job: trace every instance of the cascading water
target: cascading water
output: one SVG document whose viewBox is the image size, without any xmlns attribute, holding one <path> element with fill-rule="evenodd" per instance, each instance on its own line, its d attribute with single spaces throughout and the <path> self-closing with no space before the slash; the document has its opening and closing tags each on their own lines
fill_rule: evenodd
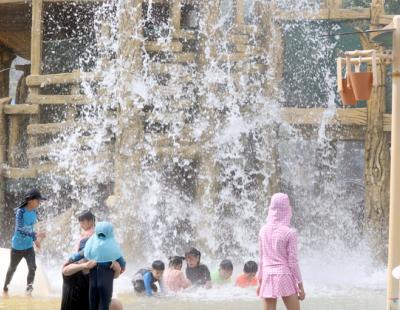
<svg viewBox="0 0 400 310">
<path fill-rule="evenodd" d="M 245 21 L 252 30 L 243 44 L 245 57 L 236 61 L 231 35 L 236 31 L 234 5 L 228 0 L 221 2 L 221 12 L 215 15 L 216 0 L 207 5 L 191 2 L 180 9 L 185 13 L 180 24 L 191 36 L 180 41 L 184 53 L 193 53 L 195 58 L 187 63 L 178 60 L 172 46 L 176 40 L 173 21 L 166 6 L 151 0 L 141 7 L 141 1 L 116 0 L 92 9 L 95 48 L 87 55 L 83 55 L 80 64 L 83 70 L 88 63 L 99 81 L 83 83 L 82 90 L 94 103 L 77 110 L 80 125 L 54 140 L 62 146 L 50 154 L 67 174 L 64 178 L 54 176 L 41 181 L 52 191 L 52 201 L 44 207 L 43 215 L 48 217 L 49 229 L 57 232 L 48 238 L 46 252 L 61 253 L 64 259 L 71 250 L 77 231 L 75 214 L 80 210 L 91 208 L 102 218 L 108 218 L 115 224 L 118 238 L 123 244 L 128 260 L 147 264 L 153 259 L 181 253 L 191 245 L 199 246 L 206 261 L 214 263 L 221 258 L 232 258 L 240 267 L 247 259 L 257 259 L 257 234 L 266 217 L 268 201 L 273 191 L 285 191 L 291 196 L 294 212 L 293 223 L 300 233 L 300 257 L 306 284 L 315 292 L 343 288 L 384 287 L 384 278 L 372 261 L 371 255 L 362 235 L 364 185 L 363 176 L 363 143 L 332 140 L 324 127 L 333 116 L 337 105 L 333 62 L 339 42 L 319 36 L 329 29 L 339 29 L 342 25 L 296 20 L 281 26 L 286 50 L 281 58 L 275 44 L 281 34 L 273 22 L 275 9 L 317 9 L 319 5 L 312 1 L 280 1 L 278 7 L 267 1 L 246 1 Z M 304 129 L 287 123 L 281 113 L 281 107 L 302 106 L 327 108 L 319 128 L 308 128 L 309 137 L 305 138 Z M 150 40 L 165 46 L 163 52 L 150 52 L 144 47 Z M 279 72 L 276 59 L 284 60 L 283 72 Z M 60 234 L 72 237 L 60 241 Z M 271 37 L 264 37 L 266 27 Z"/>
</svg>

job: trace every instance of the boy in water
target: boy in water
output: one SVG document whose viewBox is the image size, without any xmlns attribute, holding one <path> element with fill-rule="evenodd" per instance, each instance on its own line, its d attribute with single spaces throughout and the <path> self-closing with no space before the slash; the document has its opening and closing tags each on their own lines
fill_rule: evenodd
<svg viewBox="0 0 400 310">
<path fill-rule="evenodd" d="M 185 257 L 187 262 L 186 277 L 191 281 L 192 285 L 197 286 L 203 286 L 206 288 L 212 288 L 210 272 L 207 266 L 203 264 L 200 264 L 201 254 L 196 248 L 192 248 L 187 252 L 185 253 Z"/>
<path fill-rule="evenodd" d="M 10 253 L 10 263 L 3 288 L 3 293 L 8 294 L 8 287 L 15 271 L 22 258 L 25 258 L 28 266 L 28 271 L 26 293 L 27 295 L 31 295 L 32 291 L 36 268 L 35 254 L 33 242 L 39 250 L 40 249 L 41 241 L 45 236 L 44 232 L 34 232 L 34 226 L 37 221 L 37 212 L 36 210 L 39 206 L 41 201 L 48 200 L 36 189 L 31 189 L 26 194 L 23 201 L 15 211 L 16 224 L 14 233 L 12 239 L 12 245 Z"/>
<path fill-rule="evenodd" d="M 163 273 L 165 269 L 165 266 L 163 262 L 159 260 L 157 260 L 152 263 L 152 269 L 141 269 L 133 276 L 132 283 L 134 287 L 135 292 L 140 293 L 145 292 L 147 296 L 152 296 L 153 292 L 157 292 L 158 290 L 154 282 L 159 282 L 160 290 L 163 291 L 164 289 L 162 279 Z"/>
<path fill-rule="evenodd" d="M 215 284 L 220 285 L 227 284 L 231 282 L 231 278 L 233 271 L 233 265 L 231 261 L 227 259 L 226 259 L 221 262 L 218 270 L 213 272 L 211 275 L 212 283 Z"/>
<path fill-rule="evenodd" d="M 258 282 L 256 276 L 256 274 L 258 270 L 258 266 L 256 262 L 252 261 L 249 261 L 245 263 L 243 271 L 244 273 L 237 278 L 236 281 L 235 286 L 243 288 L 251 286 L 257 286 Z"/>
</svg>

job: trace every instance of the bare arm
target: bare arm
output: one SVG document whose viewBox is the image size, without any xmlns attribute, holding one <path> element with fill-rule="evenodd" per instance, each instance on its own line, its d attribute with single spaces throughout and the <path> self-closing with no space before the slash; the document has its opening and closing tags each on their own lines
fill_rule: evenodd
<svg viewBox="0 0 400 310">
<path fill-rule="evenodd" d="M 120 276 L 122 268 L 121 270 L 121 268 L 120 264 L 116 261 L 114 261 L 110 267 L 112 270 L 113 268 L 114 274 L 114 279 L 116 279 Z"/>
<path fill-rule="evenodd" d="M 294 230 L 289 234 L 288 239 L 288 265 L 291 272 L 298 284 L 302 282 L 302 278 L 298 262 L 297 253 L 297 234 Z"/>
<path fill-rule="evenodd" d="M 62 271 L 63 275 L 68 276 L 70 276 L 85 269 L 91 269 L 96 266 L 96 262 L 92 260 L 87 262 L 78 264 L 76 263 L 70 264 L 66 266 L 63 267 Z"/>
</svg>

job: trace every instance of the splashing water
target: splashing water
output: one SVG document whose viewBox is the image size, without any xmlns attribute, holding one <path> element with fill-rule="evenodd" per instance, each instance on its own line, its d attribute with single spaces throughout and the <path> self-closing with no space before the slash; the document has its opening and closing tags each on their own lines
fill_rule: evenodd
<svg viewBox="0 0 400 310">
<path fill-rule="evenodd" d="M 60 145 L 49 154 L 63 174 L 54 174 L 40 180 L 52 193 L 52 199 L 43 212 L 50 230 L 55 232 L 48 238 L 45 256 L 48 260 L 65 258 L 74 246 L 78 232 L 76 214 L 83 209 L 93 209 L 100 219 L 110 219 L 115 225 L 118 239 L 122 242 L 127 258 L 138 266 L 148 264 L 154 259 L 182 253 L 192 244 L 201 249 L 206 262 L 216 266 L 217 260 L 227 257 L 236 261 L 238 271 L 247 259 L 257 259 L 257 234 L 265 220 L 270 196 L 275 191 L 286 191 L 291 198 L 294 213 L 293 224 L 299 231 L 300 259 L 305 281 L 313 294 L 346 294 L 355 289 L 384 289 L 384 270 L 374 262 L 362 234 L 362 214 L 364 191 L 363 171 L 364 145 L 357 141 L 335 141 L 325 129 L 336 110 L 335 78 L 332 66 L 338 42 L 318 36 L 327 28 L 326 23 L 301 21 L 301 16 L 279 27 L 274 18 L 274 10 L 317 10 L 319 5 L 312 1 L 280 1 L 278 6 L 268 5 L 269 1 L 246 1 L 245 26 L 241 31 L 235 22 L 233 1 L 222 1 L 219 13 L 213 0 L 206 4 L 186 4 L 182 6 L 181 39 L 177 40 L 178 31 L 169 13 L 171 9 L 157 1 L 149 1 L 141 7 L 139 1 L 117 0 L 90 8 L 92 18 L 91 45 L 80 58 L 79 67 L 99 77 L 96 81 L 84 81 L 81 90 L 93 103 L 77 109 L 76 126 L 51 141 Z M 303 134 L 303 129 L 285 121 L 281 108 L 295 106 L 307 107 L 326 107 L 319 127 L 309 128 L 310 138 Z M 275 47 L 282 35 L 286 40 L 285 52 Z M 278 58 L 285 61 L 281 73 L 276 62 Z M 292 65 L 299 58 L 304 61 L 294 71 Z M 150 50 L 151 44 L 163 47 L 159 51 Z M 327 27 L 341 27 L 337 24 Z"/>
</svg>

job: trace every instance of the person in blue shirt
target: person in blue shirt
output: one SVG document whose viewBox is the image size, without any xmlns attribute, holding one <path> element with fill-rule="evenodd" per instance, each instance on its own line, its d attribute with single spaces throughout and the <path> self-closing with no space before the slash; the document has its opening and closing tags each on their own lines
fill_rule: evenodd
<svg viewBox="0 0 400 310">
<path fill-rule="evenodd" d="M 94 261 L 97 263 L 95 267 L 90 270 L 89 277 L 90 282 L 89 289 L 89 310 L 109 310 L 110 303 L 112 298 L 114 274 L 113 265 L 114 261 L 118 262 L 121 268 L 121 274 L 126 268 L 126 262 L 122 255 L 122 252 L 117 242 L 114 237 L 113 227 L 111 223 L 103 221 L 105 222 L 98 222 L 95 227 L 95 233 L 89 238 L 84 247 L 83 254 L 85 259 Z"/>
<path fill-rule="evenodd" d="M 28 266 L 28 270 L 26 294 L 29 295 L 33 292 L 33 284 L 35 276 L 36 266 L 35 253 L 33 245 L 34 243 L 38 249 L 40 246 L 41 241 L 45 236 L 44 232 L 34 232 L 34 226 L 37 221 L 37 214 L 36 210 L 39 206 L 42 200 L 48 200 L 36 189 L 30 189 L 25 195 L 24 200 L 15 211 L 15 217 L 16 221 L 15 230 L 12 239 L 12 244 L 10 254 L 10 262 L 3 288 L 3 293 L 8 294 L 8 287 L 15 271 L 22 258 L 25 258 Z"/>
<path fill-rule="evenodd" d="M 132 280 L 132 283 L 134 287 L 135 292 L 140 293 L 144 293 L 148 296 L 153 296 L 153 292 L 157 292 L 158 290 L 154 282 L 159 282 L 160 288 L 161 293 L 164 289 L 162 281 L 162 276 L 165 269 L 165 266 L 163 262 L 159 260 L 157 260 L 152 263 L 152 269 L 140 269 L 135 275 Z"/>
</svg>

